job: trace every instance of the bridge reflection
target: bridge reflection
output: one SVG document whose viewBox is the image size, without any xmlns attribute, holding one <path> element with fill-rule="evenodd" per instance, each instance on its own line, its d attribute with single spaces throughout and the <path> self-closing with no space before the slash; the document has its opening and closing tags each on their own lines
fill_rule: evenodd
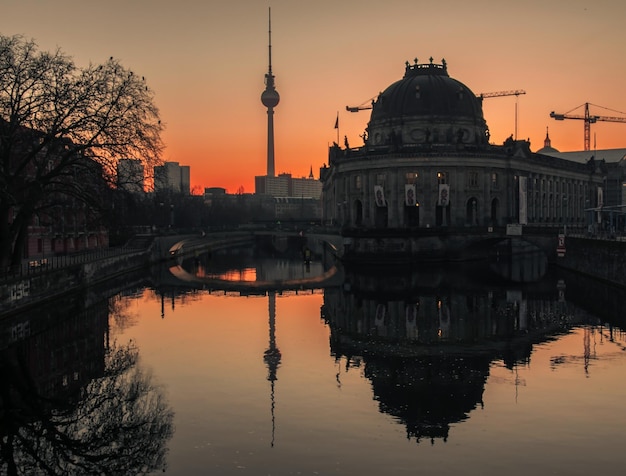
<svg viewBox="0 0 626 476">
<path fill-rule="evenodd" d="M 266 260 L 257 268 L 246 268 L 218 275 L 204 274 L 202 268 L 188 270 L 182 265 L 169 266 L 169 271 L 174 278 L 185 284 L 211 290 L 220 290 L 245 294 L 253 293 L 280 292 L 292 290 L 319 289 L 337 283 L 341 273 L 336 265 L 325 271 L 320 263 L 312 263 L 308 266 L 303 263 L 296 263 L 278 260 Z M 298 272 L 302 276 L 297 276 Z"/>
<path fill-rule="evenodd" d="M 245 295 L 322 289 L 329 286 L 338 286 L 344 281 L 341 267 L 336 263 L 334 255 L 325 248 L 310 247 L 306 240 L 301 240 L 288 244 L 280 240 L 272 240 L 267 247 L 262 243 L 253 246 L 229 248 L 211 252 L 199 252 L 178 257 L 175 261 L 166 263 L 152 273 L 157 288 L 173 290 L 198 289 L 240 293 Z"/>
</svg>

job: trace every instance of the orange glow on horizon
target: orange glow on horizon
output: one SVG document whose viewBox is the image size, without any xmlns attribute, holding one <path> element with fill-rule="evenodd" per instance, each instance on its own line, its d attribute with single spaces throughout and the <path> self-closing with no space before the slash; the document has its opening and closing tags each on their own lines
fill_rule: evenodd
<svg viewBox="0 0 626 476">
<path fill-rule="evenodd" d="M 347 112 L 345 107 L 366 103 L 404 75 L 404 61 L 426 63 L 431 55 L 437 64 L 445 57 L 450 76 L 468 86 L 475 94 L 523 88 L 527 95 L 484 99 L 483 109 L 493 143 L 500 144 L 515 131 L 515 112 L 517 103 L 517 139 L 530 139 L 532 151 L 542 148 L 548 126 L 553 147 L 561 151 L 583 150 L 583 122 L 578 120 L 554 121 L 549 112 L 565 113 L 586 102 L 617 111 L 626 111 L 626 98 L 622 94 L 626 65 L 620 59 L 626 34 L 621 22 L 626 12 L 626 3 L 594 4 L 574 0 L 565 6 L 557 2 L 532 2 L 521 10 L 516 3 L 495 8 L 486 0 L 423 5 L 407 0 L 395 0 L 365 9 L 355 0 L 338 2 L 323 0 L 311 5 L 277 0 L 272 5 L 272 69 L 280 99 L 274 113 L 276 173 L 290 173 L 295 177 L 307 177 L 312 167 L 315 178 L 327 160 L 327 148 L 334 140 L 343 146 L 345 135 L 351 147 L 359 147 L 371 111 Z M 3 36 L 19 34 L 35 40 L 42 51 L 63 50 L 80 66 L 104 62 L 110 55 L 146 78 L 166 126 L 164 160 L 191 166 L 191 188 L 221 187 L 234 194 L 240 186 L 248 193 L 254 192 L 254 176 L 266 174 L 267 113 L 260 99 L 268 66 L 267 5 L 251 0 L 217 4 L 187 1 L 184 6 L 164 0 L 153 0 L 148 16 L 144 4 L 113 0 L 76 7 L 72 3 L 25 0 L 4 5 L 0 25 Z M 591 125 L 591 149 L 626 148 L 626 123 L 597 122 Z M 614 116 L 622 114 L 592 108 L 592 114 Z M 111 34 L 110 24 L 127 33 L 123 36 Z M 339 129 L 333 128 L 338 114 Z"/>
</svg>

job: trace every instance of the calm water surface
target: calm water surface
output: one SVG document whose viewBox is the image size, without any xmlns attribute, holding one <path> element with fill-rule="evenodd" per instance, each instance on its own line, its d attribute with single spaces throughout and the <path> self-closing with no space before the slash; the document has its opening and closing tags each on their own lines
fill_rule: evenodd
<svg viewBox="0 0 626 476">
<path fill-rule="evenodd" d="M 140 351 L 140 364 L 160 383 L 175 413 L 175 431 L 168 445 L 167 474 L 187 474 L 509 474 L 623 474 L 626 456 L 623 450 L 626 419 L 626 336 L 623 331 L 564 299 L 568 284 L 559 280 L 537 288 L 477 286 L 470 281 L 437 274 L 442 281 L 434 282 L 431 275 L 419 283 L 402 281 L 381 286 L 377 275 L 348 279 L 340 288 L 243 297 L 235 293 L 199 291 L 187 296 L 163 297 L 147 290 L 136 296 L 120 298 L 121 316 L 111 318 L 112 335 L 122 343 L 133 339 Z"/>
<path fill-rule="evenodd" d="M 113 416 L 120 407 L 132 408 L 108 428 L 102 412 L 70 409 L 98 425 L 82 422 L 73 434 L 93 439 L 96 454 L 107 455 L 101 466 L 115 467 L 126 443 L 130 459 L 149 454 L 145 462 L 120 464 L 113 474 L 226 475 L 431 475 L 556 475 L 623 474 L 626 463 L 624 444 L 626 417 L 626 341 L 619 293 L 571 276 L 550 276 L 537 283 L 519 283 L 499 278 L 483 279 L 483 273 L 433 269 L 397 274 L 346 272 L 336 286 L 275 292 L 263 290 L 216 290 L 207 285 L 208 270 L 192 265 L 188 273 L 206 281 L 177 287 L 167 279 L 115 295 L 106 307 L 105 322 L 92 337 L 104 343 L 106 370 L 93 365 L 80 371 L 111 375 L 113 348 L 132 354 L 123 379 L 102 382 L 90 395 L 143 395 L 104 407 Z M 263 271 L 247 268 L 221 278 L 258 281 L 261 274 L 279 273 L 291 280 L 318 274 L 322 268 L 266 263 Z M 24 455 L 37 446 L 14 442 L 5 427 L 1 470 L 9 472 L 11 459 L 28 468 Z M 42 427 L 26 419 L 20 435 L 42 444 Z M 143 434 L 133 436 L 130 420 L 140 422 Z"/>
</svg>

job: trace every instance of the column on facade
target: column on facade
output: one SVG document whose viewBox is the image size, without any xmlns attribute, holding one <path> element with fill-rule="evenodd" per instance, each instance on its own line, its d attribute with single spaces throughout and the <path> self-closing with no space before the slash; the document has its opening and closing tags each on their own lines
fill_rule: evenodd
<svg viewBox="0 0 626 476">
<path fill-rule="evenodd" d="M 538 218 L 540 222 L 543 222 L 545 218 L 547 209 L 546 202 L 546 180 L 545 175 L 541 174 L 538 179 L 539 185 L 539 216 Z"/>
<path fill-rule="evenodd" d="M 423 193 L 422 195 L 423 203 L 420 210 L 420 226 L 429 227 L 433 227 L 435 224 L 435 206 L 433 206 L 433 196 L 438 196 L 432 192 L 433 180 L 436 182 L 436 172 L 431 167 L 429 167 L 423 171 L 422 187 Z M 435 204 L 436 206 L 436 199 Z"/>
<path fill-rule="evenodd" d="M 527 206 L 528 222 L 533 223 L 535 219 L 534 218 L 535 194 L 534 177 L 534 173 L 529 173 L 527 180 Z"/>
<path fill-rule="evenodd" d="M 349 192 L 350 188 L 349 179 L 350 179 L 349 175 L 344 175 L 343 180 L 342 193 L 341 202 L 342 218 L 344 226 L 351 226 L 349 205 L 350 196 Z"/>
<path fill-rule="evenodd" d="M 387 224 L 388 227 L 398 227 L 400 224 L 398 220 L 398 207 L 399 203 L 398 196 L 398 186 L 397 173 L 395 174 L 390 172 L 385 174 L 385 189 L 389 188 L 389 192 L 386 192 L 387 196 L 387 211 L 388 209 Z"/>
<path fill-rule="evenodd" d="M 562 184 L 559 178 L 555 177 L 554 183 L 555 211 L 555 223 L 561 223 L 562 219 Z"/>
<path fill-rule="evenodd" d="M 364 190 L 364 198 L 365 202 L 364 207 L 364 211 L 367 215 L 364 220 L 370 227 L 374 227 L 374 223 L 375 209 L 373 188 L 374 182 L 372 179 L 373 172 L 370 170 L 363 174 Z"/>
<path fill-rule="evenodd" d="M 548 223 L 554 222 L 554 176 L 550 175 L 548 178 Z"/>
</svg>

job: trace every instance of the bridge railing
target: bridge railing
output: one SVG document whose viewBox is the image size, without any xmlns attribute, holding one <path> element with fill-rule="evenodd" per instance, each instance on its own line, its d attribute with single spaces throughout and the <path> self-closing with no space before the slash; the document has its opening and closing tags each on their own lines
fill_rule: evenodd
<svg viewBox="0 0 626 476">
<path fill-rule="evenodd" d="M 122 255 L 133 254 L 143 250 L 127 247 L 119 247 L 115 248 L 105 248 L 88 250 L 81 252 L 61 255 L 43 256 L 35 258 L 24 259 L 19 265 L 5 269 L 0 274 L 0 282 L 7 282 L 22 279 L 26 277 L 50 273 L 57 269 L 70 267 Z"/>
</svg>

